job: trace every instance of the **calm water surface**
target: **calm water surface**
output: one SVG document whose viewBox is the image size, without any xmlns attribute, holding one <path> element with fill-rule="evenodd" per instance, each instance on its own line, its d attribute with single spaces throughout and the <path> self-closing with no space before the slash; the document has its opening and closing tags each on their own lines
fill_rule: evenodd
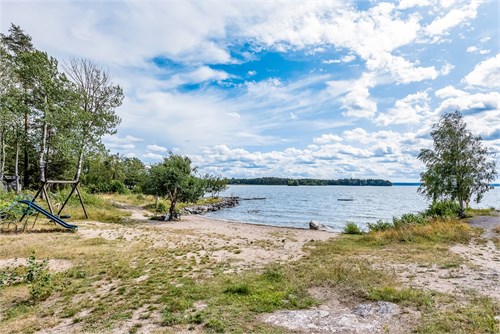
<svg viewBox="0 0 500 334">
<path fill-rule="evenodd" d="M 351 186 L 300 186 L 296 187 L 280 186 L 233 185 L 221 195 L 226 196 L 237 196 L 243 198 L 266 198 L 262 200 L 242 200 L 237 207 L 209 213 L 206 215 L 215 218 L 277 226 L 284 226 L 300 228 L 308 228 L 309 220 L 314 220 L 329 226 L 336 230 L 341 230 L 347 221 L 354 222 L 365 228 L 367 222 L 375 222 L 380 219 L 388 219 L 410 212 L 417 212 L 426 209 L 428 204 L 424 197 L 418 194 L 416 186 L 371 187 Z M 500 207 L 500 188 L 497 187 L 487 193 L 480 204 L 473 203 L 472 207 Z M 352 199 L 352 201 L 341 201 L 337 199 Z"/>
</svg>

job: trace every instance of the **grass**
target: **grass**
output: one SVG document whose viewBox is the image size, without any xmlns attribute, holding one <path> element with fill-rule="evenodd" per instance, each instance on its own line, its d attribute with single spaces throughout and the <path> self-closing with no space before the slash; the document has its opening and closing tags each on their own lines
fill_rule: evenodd
<svg viewBox="0 0 500 334">
<path fill-rule="evenodd" d="M 137 332 L 144 324 L 153 323 L 161 330 L 175 332 L 194 328 L 208 332 L 250 332 L 283 333 L 287 331 L 261 323 L 255 319 L 259 314 L 285 309 L 302 309 L 320 304 L 309 292 L 316 287 L 325 288 L 347 304 L 369 301 L 388 301 L 419 310 L 422 315 L 422 322 L 416 330 L 422 333 L 447 332 L 467 332 L 490 333 L 496 326 L 492 316 L 498 313 L 498 305 L 486 298 L 472 296 L 463 301 L 421 290 L 404 288 L 393 271 L 378 269 L 377 263 L 417 263 L 423 266 L 436 265 L 441 268 L 457 268 L 463 261 L 447 249 L 451 243 L 468 242 L 477 232 L 463 224 L 446 220 L 437 220 L 425 225 L 418 225 L 360 235 L 343 235 L 329 242 L 309 242 L 305 248 L 306 255 L 300 261 L 269 265 L 263 268 L 253 268 L 235 273 L 228 272 L 230 261 L 216 261 L 211 254 L 216 250 L 239 251 L 224 244 L 212 245 L 205 238 L 188 231 L 170 231 L 160 236 L 165 245 L 155 246 L 154 232 L 131 241 L 120 238 L 109 240 L 102 237 L 84 238 L 77 234 L 58 233 L 10 235 L 0 235 L 0 253 L 3 258 L 27 258 L 34 251 L 37 259 L 63 259 L 71 261 L 73 267 L 64 272 L 51 272 L 51 293 L 45 301 L 31 303 L 29 286 L 23 282 L 8 284 L 0 289 L 0 332 L 23 333 L 50 328 L 65 319 L 76 324 L 77 331 L 99 332 L 108 331 L 135 318 L 141 320 L 122 331 Z M 122 195 L 114 197 L 102 196 L 91 200 L 89 205 L 95 214 L 100 210 L 118 214 L 124 212 L 108 203 L 112 200 L 138 206 L 153 199 L 140 199 L 135 195 Z M 24 268 L 9 268 L 2 271 L 24 275 Z M 274 245 L 265 240 L 259 240 L 263 247 L 272 252 Z M 113 231 L 120 233 L 121 226 L 116 226 Z M 78 206 L 71 204 L 71 210 L 78 210 Z"/>
<path fill-rule="evenodd" d="M 465 211 L 466 216 L 468 217 L 483 216 L 491 216 L 495 214 L 495 208 L 491 207 L 489 208 L 481 208 L 483 209 L 475 208 L 467 208 Z"/>
<path fill-rule="evenodd" d="M 410 242 L 423 243 L 427 242 L 448 244 L 453 243 L 464 243 L 470 241 L 472 237 L 480 235 L 478 231 L 474 230 L 467 224 L 456 220 L 448 219 L 436 219 L 425 225 L 410 225 L 397 228 L 391 228 L 374 231 L 364 236 L 364 240 L 368 242 L 376 242 L 381 244 L 395 242 Z"/>
</svg>

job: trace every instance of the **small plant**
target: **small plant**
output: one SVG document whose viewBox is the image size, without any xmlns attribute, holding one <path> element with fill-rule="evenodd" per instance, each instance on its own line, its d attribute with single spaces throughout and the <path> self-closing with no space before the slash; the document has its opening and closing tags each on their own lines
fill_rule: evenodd
<svg viewBox="0 0 500 334">
<path fill-rule="evenodd" d="M 165 203 L 163 202 L 158 202 L 158 204 L 156 206 L 155 211 L 159 213 L 163 213 L 167 212 L 167 207 Z"/>
<path fill-rule="evenodd" d="M 25 277 L 25 281 L 27 282 L 31 299 L 32 301 L 36 302 L 45 300 L 49 297 L 53 290 L 52 278 L 50 273 L 47 268 L 48 266 L 48 262 L 47 258 L 42 261 L 37 261 L 34 253 L 33 252 L 27 260 L 27 272 Z"/>
<path fill-rule="evenodd" d="M 420 214 L 406 213 L 408 214 L 403 214 L 400 218 L 394 217 L 393 220 L 393 224 L 395 228 L 398 228 L 413 225 L 424 225 L 428 223 L 427 219 L 424 215 Z"/>
<path fill-rule="evenodd" d="M 343 230 L 343 233 L 346 234 L 351 234 L 358 235 L 363 234 L 363 232 L 356 223 L 351 222 L 347 222 Z"/>
<path fill-rule="evenodd" d="M 248 284 L 244 283 L 240 283 L 227 287 L 224 291 L 224 293 L 238 295 L 248 295 L 250 292 L 250 288 L 249 290 Z"/>
<path fill-rule="evenodd" d="M 446 201 L 439 201 L 432 203 L 428 209 L 425 213 L 426 216 L 435 217 L 458 217 L 460 213 L 460 205 L 455 201 L 448 200 Z"/>
<path fill-rule="evenodd" d="M 375 223 L 367 223 L 368 229 L 369 227 L 370 232 L 376 232 L 385 231 L 394 228 L 394 225 L 390 222 L 382 220 L 379 220 Z"/>
</svg>

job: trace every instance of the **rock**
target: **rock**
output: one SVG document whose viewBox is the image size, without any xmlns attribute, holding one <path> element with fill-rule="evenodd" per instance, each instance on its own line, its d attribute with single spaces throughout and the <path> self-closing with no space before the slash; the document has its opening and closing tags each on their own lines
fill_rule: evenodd
<svg viewBox="0 0 500 334">
<path fill-rule="evenodd" d="M 392 316 L 400 312 L 399 306 L 393 303 L 381 301 L 373 304 L 359 304 L 354 308 L 353 313 L 362 317 L 366 317 L 375 315 L 384 318 Z"/>
<path fill-rule="evenodd" d="M 327 231 L 331 231 L 331 229 L 327 226 L 318 222 L 314 221 L 310 221 L 309 224 L 309 228 L 313 230 Z"/>
<path fill-rule="evenodd" d="M 226 197 L 228 198 L 223 198 L 221 202 L 207 205 L 202 205 L 183 208 L 183 212 L 186 214 L 202 214 L 207 212 L 216 211 L 226 208 L 230 208 L 235 206 L 239 204 L 239 198 L 237 197 Z"/>
</svg>

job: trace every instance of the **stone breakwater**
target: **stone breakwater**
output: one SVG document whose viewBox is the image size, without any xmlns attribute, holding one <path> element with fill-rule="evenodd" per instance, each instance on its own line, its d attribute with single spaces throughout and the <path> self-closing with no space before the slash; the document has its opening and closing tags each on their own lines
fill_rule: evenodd
<svg viewBox="0 0 500 334">
<path fill-rule="evenodd" d="M 198 205 L 184 208 L 181 212 L 181 214 L 202 214 L 207 212 L 216 211 L 226 208 L 230 208 L 234 207 L 239 204 L 240 198 L 238 197 L 223 197 L 220 202 L 212 204 L 202 205 Z"/>
</svg>

